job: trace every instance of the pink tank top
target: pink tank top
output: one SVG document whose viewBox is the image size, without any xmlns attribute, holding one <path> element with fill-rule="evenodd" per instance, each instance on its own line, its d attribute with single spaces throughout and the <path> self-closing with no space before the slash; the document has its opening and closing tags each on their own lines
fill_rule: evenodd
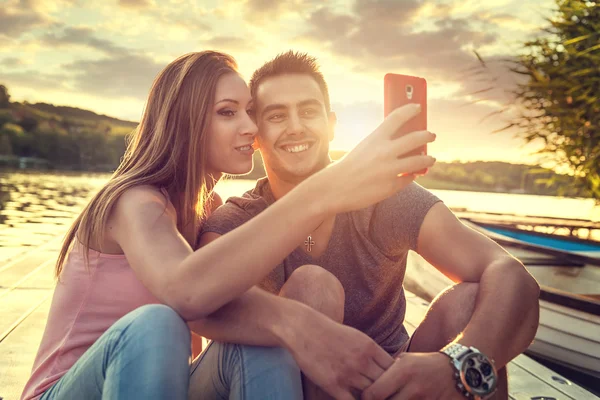
<svg viewBox="0 0 600 400">
<path fill-rule="evenodd" d="M 83 253 L 86 249 L 78 242 L 72 250 L 64 267 L 60 280 L 55 289 L 46 326 L 30 377 L 24 389 L 21 400 L 37 399 L 64 375 L 93 343 L 112 325 L 119 319 L 131 311 L 143 305 L 159 302 L 136 277 L 124 255 L 111 255 L 89 250 L 89 268 L 85 266 Z"/>
</svg>

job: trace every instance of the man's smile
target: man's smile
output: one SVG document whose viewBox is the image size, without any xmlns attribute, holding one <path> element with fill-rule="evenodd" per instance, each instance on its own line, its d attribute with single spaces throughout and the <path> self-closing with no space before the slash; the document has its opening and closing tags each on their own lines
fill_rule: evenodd
<svg viewBox="0 0 600 400">
<path fill-rule="evenodd" d="M 315 142 L 313 141 L 301 141 L 303 142 L 298 142 L 290 143 L 280 146 L 280 148 L 287 152 L 292 153 L 299 153 L 304 152 L 312 148 Z"/>
</svg>

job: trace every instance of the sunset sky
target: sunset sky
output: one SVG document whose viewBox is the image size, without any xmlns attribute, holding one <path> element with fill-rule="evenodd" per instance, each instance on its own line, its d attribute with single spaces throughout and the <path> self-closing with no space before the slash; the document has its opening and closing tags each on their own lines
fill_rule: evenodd
<svg viewBox="0 0 600 400">
<path fill-rule="evenodd" d="M 211 49 L 226 51 L 235 56 L 245 77 L 249 77 L 257 67 L 279 53 L 291 49 L 307 52 L 317 57 L 329 86 L 333 106 L 339 121 L 332 149 L 349 149 L 382 121 L 383 77 L 388 71 L 425 77 L 429 85 L 429 129 L 438 134 L 438 140 L 429 150 L 440 160 L 501 160 L 515 162 L 535 162 L 530 154 L 535 146 L 524 147 L 508 132 L 497 134 L 490 133 L 506 123 L 500 116 L 480 121 L 508 100 L 503 89 L 511 88 L 516 79 L 495 60 L 517 55 L 520 43 L 537 33 L 554 6 L 553 0 L 446 0 L 430 1 L 408 0 L 110 0 L 0 0 L 0 83 L 8 87 L 13 100 L 74 106 L 125 119 L 138 121 L 153 78 L 170 61 L 187 52 Z M 479 64 L 472 49 L 477 50 L 489 63 L 499 89 L 485 94 L 490 100 L 473 104 L 471 93 L 489 86 L 467 71 Z"/>
</svg>

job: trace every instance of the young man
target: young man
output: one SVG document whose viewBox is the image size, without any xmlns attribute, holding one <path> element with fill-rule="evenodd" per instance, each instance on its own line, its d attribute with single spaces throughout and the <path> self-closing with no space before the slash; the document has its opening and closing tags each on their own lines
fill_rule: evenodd
<svg viewBox="0 0 600 400">
<path fill-rule="evenodd" d="M 402 191 L 375 205 L 356 212 L 340 214 L 325 220 L 262 282 L 261 289 L 307 304 L 336 320 L 364 332 L 396 360 L 378 372 L 365 364 L 362 381 L 354 381 L 348 385 L 361 391 L 364 399 L 444 398 L 487 397 L 495 393 L 496 398 L 507 398 L 506 364 L 528 347 L 536 332 L 538 321 L 538 285 L 521 263 L 492 241 L 465 226 L 432 194 L 413 182 Z M 257 140 L 268 176 L 242 197 L 231 199 L 214 213 L 203 227 L 202 244 L 206 244 L 251 219 L 283 196 L 306 178 L 329 165 L 329 143 L 333 137 L 335 116 L 331 111 L 327 86 L 313 58 L 303 54 L 289 52 L 278 56 L 255 72 L 250 84 L 259 132 Z M 402 286 L 409 249 L 417 252 L 457 284 L 436 298 L 422 323 L 410 340 L 403 325 L 406 303 Z M 248 302 L 246 306 L 260 322 L 272 305 L 283 299 L 272 296 L 262 302 Z M 229 322 L 248 320 L 243 307 L 233 304 L 227 313 L 221 316 Z M 257 340 L 263 345 L 278 345 L 276 341 L 261 340 L 258 331 L 248 337 L 226 338 L 220 333 L 216 335 L 221 340 L 246 342 Z M 333 396 L 344 396 L 320 383 L 324 390 Z M 456 377 L 465 374 L 466 384 Z"/>
</svg>

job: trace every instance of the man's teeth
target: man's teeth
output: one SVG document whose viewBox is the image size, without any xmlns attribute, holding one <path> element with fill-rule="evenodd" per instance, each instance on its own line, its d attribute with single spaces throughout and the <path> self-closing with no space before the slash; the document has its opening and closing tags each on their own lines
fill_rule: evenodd
<svg viewBox="0 0 600 400">
<path fill-rule="evenodd" d="M 237 149 L 241 151 L 247 151 L 251 149 L 252 147 L 249 145 L 245 146 L 239 147 Z"/>
<path fill-rule="evenodd" d="M 287 152 L 294 153 L 305 151 L 309 148 L 309 145 L 307 144 L 301 144 L 303 145 L 288 146 L 284 147 Z"/>
</svg>

